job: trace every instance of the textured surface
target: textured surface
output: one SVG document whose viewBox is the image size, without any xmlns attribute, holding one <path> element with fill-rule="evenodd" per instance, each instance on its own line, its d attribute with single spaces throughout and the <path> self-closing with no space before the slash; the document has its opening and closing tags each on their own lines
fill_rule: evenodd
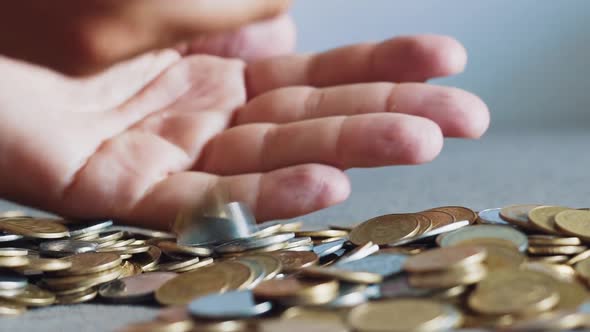
<svg viewBox="0 0 590 332">
<path fill-rule="evenodd" d="M 590 206 L 590 183 L 588 173 L 590 158 L 587 147 L 590 140 L 590 132 L 572 133 L 525 133 L 488 136 L 479 141 L 447 141 L 445 150 L 437 160 L 427 165 L 416 167 L 397 167 L 372 170 L 354 170 L 350 172 L 353 184 L 353 196 L 342 205 L 304 217 L 311 229 L 316 225 L 336 223 L 350 223 L 385 213 L 415 211 L 440 205 L 454 204 L 479 209 L 503 206 L 512 203 L 548 203 L 575 206 Z M 155 308 L 102 305 L 80 305 L 68 307 L 54 307 L 31 311 L 23 316 L 15 318 L 0 318 L 0 331 L 86 331 L 110 331 L 128 322 L 150 319 L 157 313 Z"/>
</svg>

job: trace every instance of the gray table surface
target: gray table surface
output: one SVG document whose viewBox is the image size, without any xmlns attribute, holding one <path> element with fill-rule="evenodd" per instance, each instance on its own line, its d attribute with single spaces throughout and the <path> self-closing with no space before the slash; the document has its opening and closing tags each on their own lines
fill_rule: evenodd
<svg viewBox="0 0 590 332">
<path fill-rule="evenodd" d="M 432 163 L 417 167 L 391 167 L 368 170 L 353 170 L 349 172 L 353 185 L 352 197 L 341 205 L 303 217 L 312 226 L 336 223 L 349 224 L 384 213 L 416 211 L 443 205 L 462 205 L 477 209 L 496 207 L 517 203 L 561 204 L 577 207 L 590 206 L 590 155 L 588 147 L 590 140 L 590 130 L 573 132 L 527 132 L 489 135 L 478 141 L 448 140 L 441 156 Z M 25 315 L 13 318 L 0 318 L 0 331 L 86 331 L 111 331 L 130 322 L 152 319 L 157 312 L 156 308 L 90 304 L 71 306 L 58 306 L 30 311 Z M 9 208 L 7 204 L 0 202 L 0 208 Z"/>
</svg>

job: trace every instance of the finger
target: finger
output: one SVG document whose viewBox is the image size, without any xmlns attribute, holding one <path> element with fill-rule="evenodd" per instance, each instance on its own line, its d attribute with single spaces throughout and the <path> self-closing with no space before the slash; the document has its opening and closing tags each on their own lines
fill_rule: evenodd
<svg viewBox="0 0 590 332">
<path fill-rule="evenodd" d="M 485 104 L 476 96 L 463 90 L 420 83 L 366 83 L 327 88 L 292 87 L 275 90 L 255 98 L 237 112 L 235 119 L 237 125 L 260 122 L 285 123 L 330 116 L 364 114 L 380 112 L 403 113 L 429 118 L 440 126 L 445 136 L 454 137 L 476 138 L 482 136 L 489 124 L 489 113 Z"/>
<path fill-rule="evenodd" d="M 417 164 L 432 160 L 441 150 L 443 141 L 440 129 L 434 122 L 424 118 L 400 114 L 367 114 L 349 117 L 334 117 L 310 120 L 281 125 L 269 124 L 254 124 L 236 127 L 221 134 L 211 141 L 205 148 L 203 157 L 198 166 L 205 171 L 223 175 L 267 171 L 299 164 L 312 163 L 320 163 L 335 166 L 342 169 L 354 167 L 372 167 L 405 164 Z"/>
<path fill-rule="evenodd" d="M 137 0 L 115 1 L 105 1 L 93 0 L 82 3 L 75 0 L 57 0 L 47 4 L 32 0 L 24 0 L 5 5 L 0 13 L 0 53 L 53 68 L 71 75 L 88 75 L 104 69 L 112 64 L 146 52 L 153 49 L 172 46 L 181 41 L 203 34 L 232 30 L 257 21 L 271 18 L 285 12 L 290 0 L 176 0 L 172 6 L 168 1 Z M 13 31 L 19 31 L 16 39 Z"/>
<path fill-rule="evenodd" d="M 431 78 L 455 74 L 463 70 L 467 60 L 466 52 L 462 45 L 450 37 L 423 35 L 424 36 L 400 37 L 377 44 L 365 44 L 346 47 L 315 55 L 307 55 L 289 56 L 264 60 L 251 64 L 247 69 L 249 96 L 253 97 L 270 90 L 286 86 L 309 85 L 319 87 L 355 83 L 382 81 L 395 82 L 417 81 L 421 82 Z"/>
<path fill-rule="evenodd" d="M 275 18 L 252 24 L 234 31 L 209 35 L 203 35 L 185 43 L 181 47 L 183 55 L 198 54 L 207 54 L 225 57 L 238 58 L 248 61 L 252 61 L 270 57 L 283 55 L 292 53 L 295 47 L 296 32 L 294 23 L 290 16 L 286 15 L 282 15 Z"/>
<path fill-rule="evenodd" d="M 180 173 L 172 175 L 154 186 L 135 207 L 126 214 L 121 216 L 124 220 L 136 223 L 140 222 L 147 227 L 152 227 L 160 229 L 169 229 L 179 210 L 185 207 L 197 204 L 206 197 L 213 187 L 219 186 L 228 192 L 230 200 L 244 202 L 252 208 L 256 217 L 259 222 L 268 220 L 289 218 L 309 213 L 338 203 L 346 199 L 350 192 L 350 185 L 347 176 L 339 170 L 331 167 L 320 165 L 300 165 L 263 174 L 250 174 L 227 177 L 219 177 L 204 173 Z"/>
</svg>

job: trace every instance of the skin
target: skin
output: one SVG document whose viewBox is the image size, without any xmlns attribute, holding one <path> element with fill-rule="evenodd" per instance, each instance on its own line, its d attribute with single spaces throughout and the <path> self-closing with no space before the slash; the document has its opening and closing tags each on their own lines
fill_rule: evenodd
<svg viewBox="0 0 590 332">
<path fill-rule="evenodd" d="M 251 207 L 259 221 L 292 217 L 334 205 L 346 199 L 350 192 L 350 183 L 344 171 L 348 168 L 419 164 L 433 160 L 441 151 L 444 137 L 479 138 L 488 127 L 489 117 L 485 104 L 477 97 L 463 90 L 421 83 L 431 78 L 452 75 L 462 71 L 466 63 L 466 50 L 452 38 L 440 36 L 417 36 L 399 37 L 376 44 L 353 45 L 319 54 L 307 55 L 290 54 L 294 44 L 294 26 L 288 17 L 282 16 L 237 30 L 200 36 L 179 47 L 152 52 L 119 64 L 100 74 L 84 78 L 73 78 L 29 64 L 6 58 L 0 61 L 0 112 L 0 196 L 67 216 L 81 218 L 112 218 L 153 228 L 168 229 L 179 209 L 204 203 L 213 188 L 222 188 L 231 200 L 243 201 Z"/>
</svg>

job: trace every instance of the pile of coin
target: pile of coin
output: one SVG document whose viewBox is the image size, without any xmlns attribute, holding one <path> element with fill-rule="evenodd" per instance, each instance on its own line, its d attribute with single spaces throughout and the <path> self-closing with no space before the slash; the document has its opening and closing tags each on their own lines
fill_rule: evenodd
<svg viewBox="0 0 590 332">
<path fill-rule="evenodd" d="M 334 225 L 328 229 L 308 229 L 300 222 L 255 225 L 252 215 L 243 204 L 229 203 L 214 209 L 180 213 L 174 234 L 98 221 L 77 222 L 61 219 L 33 218 L 12 212 L 0 219 L 0 316 L 20 314 L 32 307 L 89 302 L 152 305 L 156 303 L 165 307 L 154 321 L 141 322 L 124 327 L 121 331 L 378 331 L 442 331 L 464 328 L 516 331 L 531 331 L 590 328 L 590 303 L 587 288 L 590 283 L 590 251 L 586 246 L 590 239 L 590 211 L 553 206 L 517 205 L 475 212 L 465 207 L 447 206 L 420 212 L 382 215 L 353 226 Z"/>
</svg>

